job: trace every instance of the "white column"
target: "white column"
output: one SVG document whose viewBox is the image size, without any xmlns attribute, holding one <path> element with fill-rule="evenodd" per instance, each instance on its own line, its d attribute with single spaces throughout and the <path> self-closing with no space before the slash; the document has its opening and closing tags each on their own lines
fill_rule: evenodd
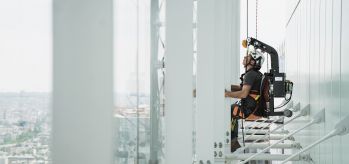
<svg viewBox="0 0 349 164">
<path fill-rule="evenodd" d="M 227 33 L 229 38 L 226 38 L 227 41 L 225 42 L 227 47 L 227 51 L 224 55 L 225 62 L 224 67 L 224 84 L 226 89 L 230 89 L 231 84 L 239 85 L 241 81 L 240 80 L 240 68 L 241 64 L 240 55 L 241 42 L 240 37 L 240 1 L 233 1 L 227 0 L 228 2 L 226 6 L 227 8 L 227 16 L 226 20 L 228 29 L 227 28 Z M 230 133 L 230 126 L 231 121 L 230 114 L 230 107 L 233 102 L 234 104 L 236 100 L 229 99 L 225 99 L 224 122 L 225 131 Z M 225 142 L 228 138 L 230 143 L 230 136 L 225 135 Z"/>
<path fill-rule="evenodd" d="M 193 128 L 192 121 L 192 115 L 193 99 L 192 94 L 193 86 L 192 88 L 193 74 L 193 2 L 189 0 L 166 0 L 166 54 L 165 65 L 166 69 L 165 92 L 166 101 L 165 108 L 166 140 L 165 156 L 167 164 L 192 163 L 192 132 Z"/>
<path fill-rule="evenodd" d="M 197 46 L 197 93 L 196 102 L 197 112 L 197 133 L 196 131 L 197 140 L 196 145 L 197 159 L 199 163 L 201 162 L 207 163 L 208 160 L 213 164 L 214 152 L 214 120 L 215 112 L 221 109 L 214 109 L 215 105 L 215 93 L 217 93 L 215 89 L 222 90 L 222 95 L 224 92 L 223 82 L 221 88 L 214 88 L 215 82 L 217 82 L 214 75 L 214 66 L 216 58 L 220 59 L 222 54 L 215 54 L 215 8 L 215 0 L 198 0 L 198 15 L 197 30 L 198 35 Z"/>
<path fill-rule="evenodd" d="M 53 70 L 53 117 L 52 156 L 54 164 L 112 164 L 113 144 L 112 112 L 113 110 L 113 63 L 113 8 L 112 0 L 54 0 L 53 12 L 53 21 L 54 53 L 53 61 L 54 65 Z"/>
<path fill-rule="evenodd" d="M 219 97 L 218 103 L 215 108 L 219 114 L 215 118 L 215 128 L 216 130 L 215 135 L 219 135 L 215 139 L 221 142 L 230 143 L 230 105 L 236 101 L 236 99 L 225 98 L 221 96 L 223 91 L 222 86 L 229 90 L 231 85 L 232 84 L 239 85 L 240 81 L 240 68 L 241 64 L 240 59 L 240 48 L 241 44 L 240 37 L 240 1 L 225 0 L 224 3 L 220 3 L 218 11 L 222 10 L 226 12 L 218 12 L 215 18 L 224 18 L 220 24 L 217 24 L 221 30 L 216 30 L 220 37 L 216 38 L 216 54 L 224 53 L 222 55 L 223 61 L 219 61 L 215 74 L 222 74 L 224 78 L 218 78 L 223 81 L 223 85 L 221 82 L 215 86 L 217 86 L 217 94 L 216 98 Z M 223 157 L 226 152 L 223 152 Z M 227 150 L 231 149 L 224 149 Z"/>
<path fill-rule="evenodd" d="M 221 0 L 219 1 L 215 1 L 214 10 L 215 17 L 214 21 L 215 26 L 214 50 L 213 56 L 214 60 L 213 69 L 213 77 L 211 77 L 214 81 L 212 86 L 213 94 L 214 99 L 212 99 L 214 106 L 213 110 L 214 114 L 214 119 L 213 117 L 214 123 L 213 133 L 214 141 L 219 145 L 215 150 L 219 157 L 224 157 L 222 153 L 224 153 L 224 146 L 226 142 L 224 142 L 226 127 L 224 123 L 225 121 L 225 111 L 229 110 L 228 106 L 225 106 L 224 90 L 225 84 L 225 72 L 231 72 L 230 69 L 225 71 L 225 60 L 230 61 L 231 55 L 229 51 L 230 44 L 230 39 L 228 27 L 231 20 L 228 20 L 227 17 L 230 17 L 230 13 L 228 14 L 227 10 L 228 0 Z"/>
<path fill-rule="evenodd" d="M 224 88 L 230 89 L 230 85 L 238 83 L 239 75 L 239 44 L 240 32 L 239 15 L 240 9 L 239 1 L 222 0 L 218 1 L 210 0 L 200 0 L 198 3 L 198 51 L 197 86 L 197 155 L 198 161 L 202 160 L 204 162 L 213 161 L 216 150 L 217 158 L 224 159 L 224 146 L 228 138 L 230 142 L 230 137 L 225 133 L 230 130 L 230 109 L 231 99 L 224 99 Z M 214 143 L 217 143 L 217 148 L 214 148 Z M 224 160 L 216 160 L 215 163 L 219 161 L 224 162 Z"/>
</svg>

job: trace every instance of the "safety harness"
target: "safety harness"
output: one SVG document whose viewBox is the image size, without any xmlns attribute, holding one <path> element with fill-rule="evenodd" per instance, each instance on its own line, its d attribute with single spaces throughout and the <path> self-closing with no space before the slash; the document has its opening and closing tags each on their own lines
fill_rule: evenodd
<svg viewBox="0 0 349 164">
<path fill-rule="evenodd" d="M 256 113 L 260 104 L 259 104 L 261 97 L 262 90 L 260 91 L 255 90 L 251 90 L 249 94 L 246 98 L 244 98 L 232 105 L 232 118 L 250 120 L 255 120 L 261 118 L 262 115 Z M 252 70 L 249 70 L 245 73 L 241 75 L 240 80 L 241 78 L 241 83 L 240 85 L 242 89 L 243 83 L 243 79 L 246 73 L 247 73 L 250 71 L 257 71 L 258 73 L 258 70 L 250 69 Z M 261 82 L 262 85 L 263 73 L 262 75 L 259 71 L 259 75 L 256 80 L 262 81 Z"/>
<path fill-rule="evenodd" d="M 256 69 L 252 69 L 247 71 L 246 72 L 246 73 L 242 74 L 240 78 L 241 81 L 240 86 L 242 89 L 245 74 L 251 71 L 257 71 L 259 74 L 256 80 L 260 80 L 261 82 L 260 91 L 255 90 L 251 90 L 246 98 L 244 98 L 237 102 L 231 106 L 231 131 L 234 131 L 234 129 L 238 120 L 241 119 L 242 126 L 243 140 L 243 144 L 245 147 L 244 126 L 243 124 L 244 120 L 255 120 L 259 119 L 264 116 L 263 112 L 266 108 L 265 104 L 264 92 L 265 88 L 264 87 L 265 83 L 263 74 L 261 73 Z"/>
</svg>

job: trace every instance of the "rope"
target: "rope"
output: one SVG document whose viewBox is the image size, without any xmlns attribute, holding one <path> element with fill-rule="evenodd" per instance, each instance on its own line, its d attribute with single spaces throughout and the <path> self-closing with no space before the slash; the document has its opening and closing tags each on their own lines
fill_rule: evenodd
<svg viewBox="0 0 349 164">
<path fill-rule="evenodd" d="M 249 7 L 249 3 L 248 0 L 246 0 L 247 5 L 246 14 L 246 18 L 247 16 L 246 21 L 246 29 L 247 27 L 246 34 L 246 39 L 247 39 L 249 35 L 248 34 L 249 29 L 248 31 L 248 29 L 249 25 L 248 27 L 248 22 L 249 14 L 248 16 L 249 10 L 248 12 Z"/>
<path fill-rule="evenodd" d="M 257 31 L 258 27 L 258 0 L 256 0 L 256 38 L 257 40 L 257 35 L 258 29 Z"/>
<path fill-rule="evenodd" d="M 249 36 L 248 32 L 249 30 L 248 26 L 249 20 L 248 22 L 249 18 L 248 20 L 249 16 L 249 13 L 248 15 L 249 11 L 249 0 L 246 0 L 247 5 L 246 6 L 246 40 Z M 247 44 L 246 51 L 246 55 L 245 53 L 246 59 L 247 61 L 248 53 L 248 46 Z M 245 67 L 245 74 L 247 71 L 247 67 Z"/>
</svg>

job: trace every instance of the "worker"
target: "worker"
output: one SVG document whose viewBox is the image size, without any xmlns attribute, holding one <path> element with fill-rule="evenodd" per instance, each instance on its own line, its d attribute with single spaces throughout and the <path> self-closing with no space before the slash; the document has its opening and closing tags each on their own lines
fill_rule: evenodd
<svg viewBox="0 0 349 164">
<path fill-rule="evenodd" d="M 231 85 L 231 91 L 225 90 L 225 97 L 241 99 L 237 103 L 233 104 L 231 110 L 231 152 L 233 152 L 240 147 L 241 147 L 238 141 L 238 119 L 248 119 L 252 120 L 260 118 L 257 113 L 255 116 L 254 114 L 257 110 L 258 101 L 259 97 L 261 82 L 262 82 L 263 74 L 259 71 L 264 61 L 264 57 L 262 52 L 256 50 L 252 47 L 247 47 L 248 49 L 247 55 L 243 59 L 242 63 L 246 71 L 240 76 L 241 81 L 241 85 Z"/>
</svg>

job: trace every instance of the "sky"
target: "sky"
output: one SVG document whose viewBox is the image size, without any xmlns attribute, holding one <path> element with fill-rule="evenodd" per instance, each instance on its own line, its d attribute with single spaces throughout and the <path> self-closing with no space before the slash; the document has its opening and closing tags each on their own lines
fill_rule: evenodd
<svg viewBox="0 0 349 164">
<path fill-rule="evenodd" d="M 257 14 L 257 39 L 277 49 L 280 45 L 284 39 L 285 35 L 286 17 L 286 3 L 289 1 L 294 1 L 294 0 L 241 0 L 241 17 L 240 19 L 241 23 L 240 28 L 241 34 L 241 40 L 246 38 L 247 25 L 246 20 L 247 20 L 246 16 L 247 14 L 246 10 L 247 2 L 248 1 L 248 12 L 249 27 L 248 29 L 249 37 L 256 37 L 256 12 Z M 240 52 L 242 56 L 241 57 L 245 54 L 246 50 L 242 48 Z M 256 10 L 256 1 L 258 2 L 257 13 Z M 262 69 L 266 67 L 267 62 L 265 62 L 265 65 L 263 65 Z M 241 72 L 245 71 L 241 66 Z"/>
<path fill-rule="evenodd" d="M 149 94 L 150 90 L 150 16 L 150 0 L 115 0 L 114 3 L 115 4 L 114 9 L 115 9 L 114 22 L 115 26 L 114 31 L 115 36 L 114 39 L 115 46 L 114 53 L 115 51 L 114 62 L 114 87 L 116 92 L 121 93 L 136 93 L 137 91 L 136 75 L 137 65 L 137 52 L 139 59 L 138 69 L 139 71 L 139 93 Z M 139 3 L 138 22 L 137 24 L 137 2 Z M 138 33 L 139 39 L 137 39 L 137 30 Z"/>
<path fill-rule="evenodd" d="M 52 52 L 51 7 L 51 0 L 0 0 L 0 92 L 34 91 L 45 92 L 51 91 L 52 71 Z"/>
<path fill-rule="evenodd" d="M 17 91 L 33 91 L 50 92 L 52 83 L 52 0 L 0 0 L 0 92 Z M 136 23 L 137 18 L 135 14 L 137 5 L 137 0 L 116 0 L 115 6 L 116 10 L 115 21 L 117 28 L 115 28 L 115 61 L 116 65 L 114 78 L 116 89 L 121 92 L 128 92 L 135 87 L 135 73 L 137 68 L 135 64 L 137 51 L 136 50 L 137 41 L 136 34 L 137 34 Z M 258 39 L 273 46 L 278 46 L 284 38 L 285 16 L 285 0 L 258 0 Z M 150 20 L 147 11 L 149 4 L 148 0 L 140 0 L 139 33 L 139 45 L 140 63 L 139 68 L 141 76 L 140 79 L 140 88 L 141 92 L 149 92 L 148 88 L 149 84 L 149 63 L 147 59 L 149 58 L 149 26 L 146 22 Z M 249 0 L 249 35 L 255 37 L 255 32 L 256 0 Z M 246 37 L 246 0 L 241 0 L 241 40 Z M 243 49 L 240 54 L 243 54 Z"/>
<path fill-rule="evenodd" d="M 52 89 L 52 0 L 0 0 L 0 92 L 16 92 L 21 91 L 50 92 Z M 135 92 L 136 85 L 135 81 L 136 65 L 137 30 L 136 26 L 137 19 L 136 14 L 137 4 L 137 0 L 115 0 L 115 24 L 118 28 L 115 28 L 115 71 L 114 78 L 116 89 L 120 92 Z M 149 45 L 150 31 L 148 22 L 149 20 L 149 14 L 147 10 L 150 7 L 149 0 L 139 0 L 139 26 L 139 52 L 140 88 L 141 92 L 149 92 L 149 63 L 148 59 L 150 54 Z"/>
</svg>

